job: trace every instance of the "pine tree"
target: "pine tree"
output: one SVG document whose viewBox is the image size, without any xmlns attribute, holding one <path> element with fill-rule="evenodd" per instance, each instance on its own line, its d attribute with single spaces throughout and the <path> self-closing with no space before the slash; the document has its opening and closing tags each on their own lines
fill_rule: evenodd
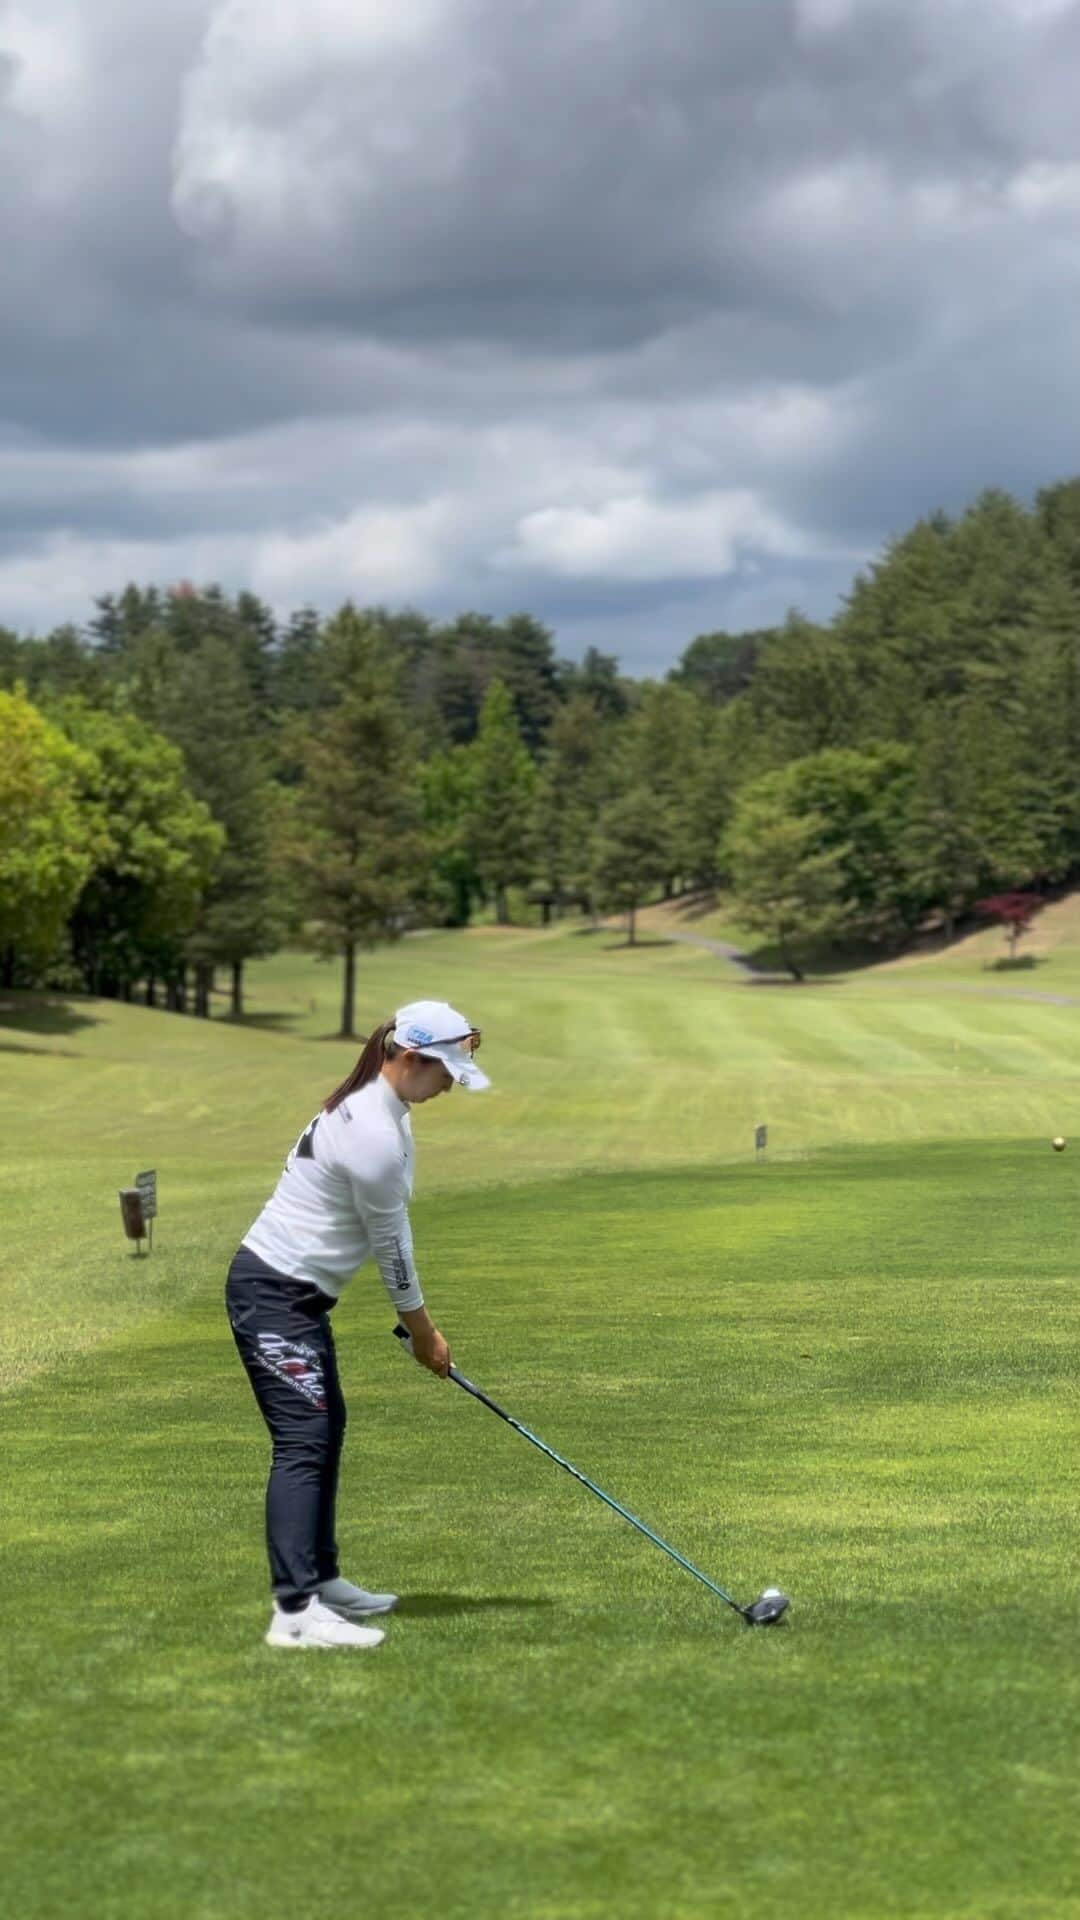
<svg viewBox="0 0 1080 1920">
<path fill-rule="evenodd" d="M 270 832 L 273 810 L 268 758 L 257 726 L 257 705 L 243 662 L 231 639 L 210 634 L 182 659 L 168 690 L 161 730 L 183 751 L 190 786 L 224 832 L 224 847 L 187 944 L 196 973 L 196 1013 L 207 1016 L 214 968 L 220 964 L 231 970 L 231 1009 L 234 1019 L 243 1013 L 243 970 L 247 960 L 275 952 L 283 933 L 283 913 L 276 897 Z"/>
<path fill-rule="evenodd" d="M 946 939 L 952 939 L 958 920 L 987 889 L 1012 885 L 1039 872 L 1040 839 L 1027 807 L 1018 736 L 985 701 L 973 699 L 933 706 L 923 715 L 901 849 L 910 887 L 925 909 L 941 910 Z"/>
<path fill-rule="evenodd" d="M 431 755 L 421 766 L 420 779 L 423 802 L 423 828 L 430 850 L 431 869 L 436 883 L 443 891 L 442 907 L 445 924 L 462 928 L 469 923 L 474 898 L 481 896 L 483 884 L 470 851 L 468 826 L 473 803 L 472 762 L 468 748 L 459 746 Z"/>
<path fill-rule="evenodd" d="M 593 881 L 600 904 L 604 908 L 627 912 L 628 945 L 636 945 L 636 912 L 664 879 L 670 854 L 670 835 L 658 816 L 654 799 L 642 790 L 630 790 L 609 803 L 601 815 L 593 844 Z"/>
<path fill-rule="evenodd" d="M 599 815 L 616 791 L 619 779 L 614 727 L 590 695 L 575 692 L 556 713 L 538 775 L 535 804 L 533 877 L 542 896 L 557 908 L 563 901 L 574 898 L 593 907 L 595 917 L 593 841 Z"/>
<path fill-rule="evenodd" d="M 411 727 L 394 664 L 381 637 L 348 605 L 323 630 L 320 666 L 322 688 L 328 703 L 308 727 L 303 752 L 303 783 L 297 796 L 295 825 L 288 856 L 307 915 L 306 937 L 319 954 L 341 953 L 344 966 L 341 1038 L 355 1038 L 356 950 L 399 938 L 427 889 L 427 853 L 420 828 L 420 801 Z"/>
<path fill-rule="evenodd" d="M 501 681 L 494 680 L 488 690 L 480 715 L 477 736 L 469 750 L 472 797 L 467 826 L 467 843 L 476 868 L 488 890 L 494 895 L 498 924 L 509 923 L 508 888 L 530 880 L 533 850 L 533 809 L 537 776 L 518 729 L 510 694 Z"/>
</svg>

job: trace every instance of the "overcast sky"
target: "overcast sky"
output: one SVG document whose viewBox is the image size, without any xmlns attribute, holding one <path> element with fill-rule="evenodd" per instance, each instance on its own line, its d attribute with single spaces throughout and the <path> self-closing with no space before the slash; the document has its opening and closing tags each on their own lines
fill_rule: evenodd
<svg viewBox="0 0 1080 1920">
<path fill-rule="evenodd" d="M 342 601 L 535 612 L 554 626 L 562 653 L 598 644 L 638 673 L 667 667 L 697 631 L 772 623 L 792 605 L 827 618 L 858 567 L 924 510 L 961 507 L 987 483 L 1022 495 L 1080 468 L 1080 0 L 0 0 L 0 623 L 34 631 L 91 613 L 93 595 L 135 579 L 249 586 L 280 610 Z"/>
</svg>

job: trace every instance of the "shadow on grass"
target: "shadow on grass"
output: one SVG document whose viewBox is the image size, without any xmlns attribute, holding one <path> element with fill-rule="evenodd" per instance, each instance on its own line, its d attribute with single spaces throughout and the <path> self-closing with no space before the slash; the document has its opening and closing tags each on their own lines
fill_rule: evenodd
<svg viewBox="0 0 1080 1920">
<path fill-rule="evenodd" d="M 420 1593 L 400 1598 L 396 1612 L 399 1616 L 430 1617 L 496 1609 L 506 1610 L 551 1607 L 554 1603 L 550 1598 L 542 1596 L 508 1595 L 470 1596 L 450 1593 L 442 1594 Z"/>
<path fill-rule="evenodd" d="M 84 1058 L 84 1055 L 76 1050 L 56 1047 L 46 1047 L 14 1043 L 0 1042 L 0 1053 L 31 1055 L 49 1058 Z"/>
<path fill-rule="evenodd" d="M 670 938 L 662 937 L 639 936 L 633 941 L 626 939 L 610 943 L 603 950 L 610 952 L 649 948 L 665 948 L 680 944 Z"/>
<path fill-rule="evenodd" d="M 27 1031 L 42 1034 L 67 1034 L 99 1023 L 98 1017 L 81 1011 L 60 997 L 0 991 L 0 1026 L 19 1031 Z"/>
<path fill-rule="evenodd" d="M 843 984 L 843 975 L 817 974 L 808 972 L 805 978 L 797 980 L 789 975 L 757 975 L 750 973 L 745 980 L 744 985 L 756 988 L 804 989 L 809 987 L 838 986 Z"/>
<path fill-rule="evenodd" d="M 1046 956 L 1031 955 L 1004 957 L 984 964 L 983 971 L 1000 972 L 1010 972 L 1031 971 L 1046 963 Z"/>
<path fill-rule="evenodd" d="M 297 1012 L 282 1011 L 253 1014 L 245 1013 L 238 1018 L 229 1013 L 224 1013 L 215 1017 L 224 1023 L 239 1027 L 268 1031 L 283 1031 L 294 1025 L 303 1015 Z"/>
</svg>

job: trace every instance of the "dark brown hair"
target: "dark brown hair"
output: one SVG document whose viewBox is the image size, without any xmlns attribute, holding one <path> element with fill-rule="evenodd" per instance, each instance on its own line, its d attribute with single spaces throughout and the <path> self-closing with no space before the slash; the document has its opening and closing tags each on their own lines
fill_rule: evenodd
<svg viewBox="0 0 1080 1920">
<path fill-rule="evenodd" d="M 323 1111 L 333 1112 L 347 1096 L 361 1089 L 378 1075 L 385 1060 L 392 1059 L 401 1051 L 391 1037 L 397 1020 L 395 1015 L 372 1031 L 355 1066 L 349 1075 L 323 1102 Z"/>
</svg>

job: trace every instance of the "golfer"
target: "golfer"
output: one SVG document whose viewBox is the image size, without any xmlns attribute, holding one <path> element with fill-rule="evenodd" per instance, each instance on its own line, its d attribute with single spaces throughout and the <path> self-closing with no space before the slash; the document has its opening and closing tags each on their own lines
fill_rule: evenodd
<svg viewBox="0 0 1080 1920">
<path fill-rule="evenodd" d="M 276 1189 L 245 1237 L 230 1266 L 225 1298 L 232 1332 L 273 1443 L 266 1502 L 266 1532 L 274 1605 L 266 1642 L 275 1647 L 374 1647 L 384 1635 L 361 1621 L 393 1611 L 397 1595 L 367 1591 L 340 1576 L 335 1535 L 335 1496 L 346 1418 L 329 1315 L 354 1270 L 374 1258 L 397 1315 L 409 1331 L 416 1360 L 444 1379 L 450 1368 L 450 1349 L 426 1310 L 415 1263 L 407 1205 L 413 1189 L 414 1153 L 409 1109 L 459 1085 L 475 1092 L 491 1084 L 473 1063 L 481 1033 L 446 1003 L 423 1000 L 405 1007 L 371 1034 L 353 1071 L 331 1095 L 291 1151 Z"/>
</svg>

